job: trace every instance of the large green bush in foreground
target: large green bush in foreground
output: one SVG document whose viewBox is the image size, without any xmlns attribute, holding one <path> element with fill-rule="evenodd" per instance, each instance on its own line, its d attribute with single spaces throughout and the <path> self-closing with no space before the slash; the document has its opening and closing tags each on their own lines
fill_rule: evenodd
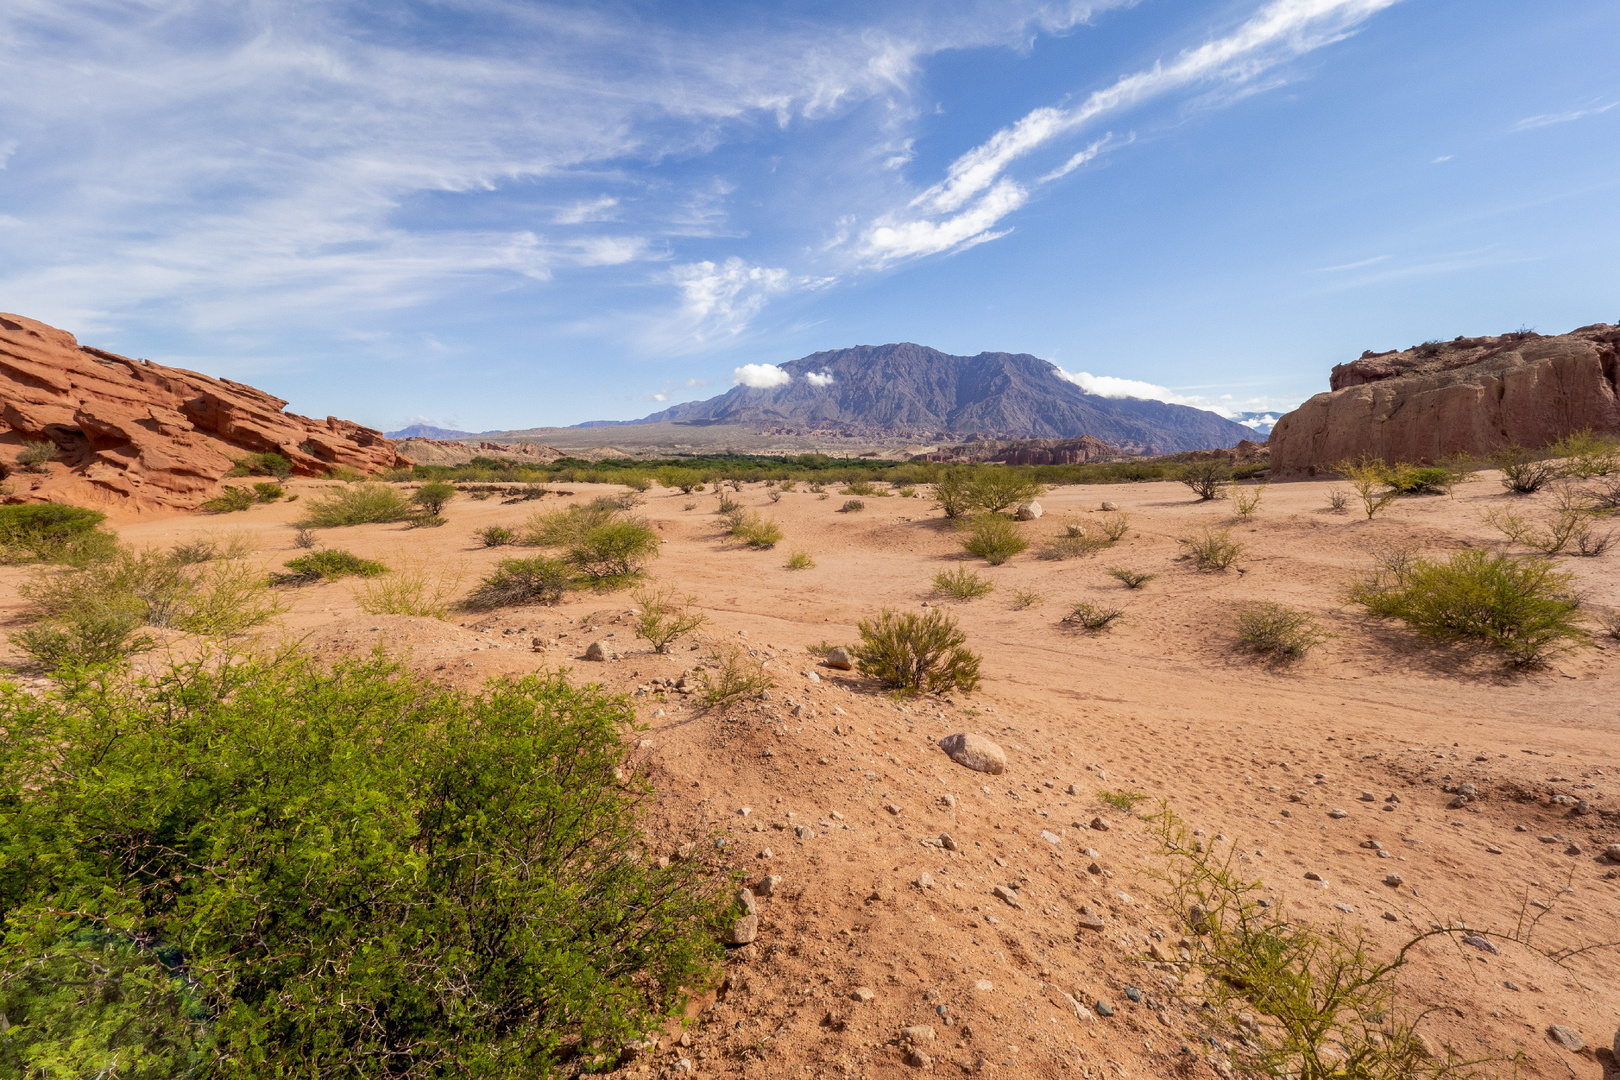
<svg viewBox="0 0 1620 1080">
<path fill-rule="evenodd" d="M 720 924 L 730 912 L 721 881 L 694 859 L 662 868 L 640 855 L 636 808 L 645 789 L 615 778 L 625 756 L 620 734 L 634 718 L 627 701 L 547 675 L 492 683 L 478 694 L 429 685 L 382 659 L 349 661 L 325 671 L 298 657 L 226 667 L 181 666 L 157 680 L 131 683 L 103 673 L 70 678 L 52 700 L 0 687 L 0 1000 L 9 1027 L 0 1036 L 0 1075 L 160 1077 L 395 1077 L 546 1076 L 576 1051 L 588 1064 L 611 1058 L 712 976 Z"/>
</svg>

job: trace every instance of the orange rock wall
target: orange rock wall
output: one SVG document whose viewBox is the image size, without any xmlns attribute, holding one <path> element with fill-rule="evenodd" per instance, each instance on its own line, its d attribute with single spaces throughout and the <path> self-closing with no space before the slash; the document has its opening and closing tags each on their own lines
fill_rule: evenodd
<svg viewBox="0 0 1620 1080">
<path fill-rule="evenodd" d="M 21 316 L 0 313 L 0 468 L 7 472 L 13 500 L 47 500 L 135 509 L 192 509 L 218 492 L 220 481 L 244 452 L 277 452 L 288 458 L 296 474 L 317 476 L 344 465 L 366 472 L 410 464 L 380 432 L 329 416 L 324 422 L 283 412 L 286 402 L 247 385 L 81 346 L 70 333 Z M 60 456 L 40 473 L 19 472 L 14 462 L 25 441 L 48 441 L 57 446 Z"/>
</svg>

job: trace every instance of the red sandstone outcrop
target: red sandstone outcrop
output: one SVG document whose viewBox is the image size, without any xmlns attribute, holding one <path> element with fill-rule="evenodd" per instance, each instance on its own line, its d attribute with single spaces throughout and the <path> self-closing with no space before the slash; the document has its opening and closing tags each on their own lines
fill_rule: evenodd
<svg viewBox="0 0 1620 1080">
<path fill-rule="evenodd" d="M 1400 352 L 1370 354 L 1332 369 L 1331 392 L 1319 394 L 1277 421 L 1269 439 L 1272 469 L 1277 476 L 1311 474 L 1364 454 L 1391 460 L 1429 464 L 1454 454 L 1481 456 L 1511 445 L 1539 448 L 1580 429 L 1620 435 L 1620 327 L 1597 323 L 1562 335 L 1544 336 L 1530 332 L 1428 343 Z"/>
<path fill-rule="evenodd" d="M 1121 450 L 1091 436 L 1082 436 L 1073 439 L 1057 440 L 1027 440 L 1010 442 L 990 440 L 945 447 L 929 453 L 914 456 L 911 460 L 953 463 L 994 462 L 1021 465 L 1076 464 L 1089 462 L 1118 460 L 1126 456 Z"/>
<path fill-rule="evenodd" d="M 319 476 L 341 465 L 368 472 L 410 464 L 380 432 L 332 417 L 319 421 L 283 412 L 286 402 L 247 385 L 81 346 L 70 333 L 21 316 L 0 313 L 0 472 L 6 473 L 12 501 L 57 501 L 131 509 L 194 508 L 217 492 L 220 480 L 246 452 L 275 452 L 287 457 L 297 475 Z M 36 473 L 17 469 L 16 456 L 28 441 L 54 443 L 59 456 Z"/>
</svg>

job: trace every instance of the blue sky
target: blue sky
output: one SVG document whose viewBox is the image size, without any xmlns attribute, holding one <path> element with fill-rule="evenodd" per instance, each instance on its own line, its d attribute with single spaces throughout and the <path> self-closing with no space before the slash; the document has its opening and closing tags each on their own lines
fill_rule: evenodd
<svg viewBox="0 0 1620 1080">
<path fill-rule="evenodd" d="M 821 349 L 911 340 L 956 353 L 1027 351 L 1054 361 L 1085 387 L 1238 411 L 1287 408 L 1325 387 L 1329 367 L 1362 351 L 1531 326 L 1548 333 L 1620 318 L 1620 8 L 1611 0 L 1326 0 L 800 3 L 648 3 L 7 0 L 0 24 L 0 307 L 64 326 L 89 343 L 256 384 L 311 415 L 335 414 L 389 429 L 416 418 L 477 430 L 631 417 L 771 375 L 769 367 Z"/>
</svg>

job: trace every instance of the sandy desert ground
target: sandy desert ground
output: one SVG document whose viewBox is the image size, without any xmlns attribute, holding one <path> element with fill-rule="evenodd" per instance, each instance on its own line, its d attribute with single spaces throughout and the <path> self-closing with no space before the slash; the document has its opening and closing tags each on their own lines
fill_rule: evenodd
<svg viewBox="0 0 1620 1080">
<path fill-rule="evenodd" d="M 696 662 L 689 645 L 740 641 L 766 659 L 778 683 L 769 701 L 717 717 L 674 692 L 638 696 L 638 755 L 658 789 L 651 842 L 662 853 L 696 842 L 750 876 L 780 875 L 755 942 L 732 952 L 723 989 L 693 1006 L 696 1024 L 622 1071 L 622 1076 L 881 1077 L 980 1070 L 1003 1077 L 1196 1077 L 1217 1075 L 1226 1041 L 1184 987 L 1145 822 L 1099 802 L 1098 790 L 1131 789 L 1160 800 L 1236 858 L 1294 918 L 1361 928 L 1385 948 L 1438 921 L 1505 930 L 1549 904 L 1535 940 L 1547 947 L 1620 940 L 1620 868 L 1601 857 L 1620 830 L 1620 642 L 1601 639 L 1532 674 L 1362 618 L 1341 597 L 1377 545 L 1412 541 L 1430 553 L 1502 542 L 1480 513 L 1511 498 L 1485 473 L 1447 497 L 1405 498 L 1372 521 L 1327 510 L 1326 483 L 1273 484 L 1255 521 L 1236 523 L 1226 503 L 1200 503 L 1176 483 L 1057 488 L 1042 498 L 1047 515 L 1021 527 L 1036 543 L 1111 499 L 1132 517 L 1128 536 L 1102 556 L 1051 563 L 1027 553 L 998 568 L 967 560 L 997 585 L 991 596 L 959 603 L 932 594 L 933 574 L 964 562 L 957 535 L 928 499 L 868 498 L 860 514 L 799 488 L 772 506 L 762 485 L 745 486 L 739 501 L 778 519 L 788 538 L 773 551 L 749 551 L 722 537 L 713 497 L 653 489 L 639 508 L 666 541 L 650 576 L 694 595 L 711 622 L 697 638 L 657 656 L 630 631 L 630 594 L 572 594 L 563 605 L 438 620 L 363 614 L 343 581 L 290 591 L 280 632 L 334 654 L 383 646 L 436 678 L 468 686 L 494 675 L 567 664 L 575 677 L 631 693 Z M 1608 1048 L 1620 1027 L 1620 950 L 1586 952 L 1562 968 L 1524 947 L 1503 943 L 1497 956 L 1437 938 L 1403 974 L 1404 997 L 1432 1042 L 1468 1056 L 1524 1050 L 1523 1076 L 1609 1078 L 1620 1075 Z M 819 665 L 807 645 L 855 640 L 857 621 L 884 606 L 915 610 L 945 604 L 985 659 L 979 692 L 899 702 L 864 679 Z M 322 544 L 456 578 L 461 594 L 511 550 L 478 547 L 473 530 L 614 489 L 575 485 L 571 495 L 512 505 L 457 498 L 439 530 L 382 525 L 323 531 Z M 113 523 L 129 543 L 164 546 L 203 534 L 245 536 L 267 570 L 292 557 L 297 505 Z M 1229 620 L 1235 601 L 1272 599 L 1313 610 L 1336 636 L 1284 669 L 1238 657 Z M 1208 524 L 1229 527 L 1248 549 L 1233 572 L 1201 574 L 1179 559 L 1181 538 Z M 980 731 L 1007 749 L 1007 773 L 988 777 L 955 765 L 934 744 L 954 731 Z M 1620 546 L 1601 557 L 1562 559 L 1591 603 L 1620 607 Z M 1060 619 L 1079 600 L 1125 608 L 1125 618 L 1101 634 L 1071 630 Z M 0 568 L 0 618 L 13 619 L 26 568 Z M 906 1065 L 901 1028 L 929 1025 L 928 1066 Z M 1115 564 L 1159 574 L 1144 590 L 1127 591 L 1104 573 Z M 1578 1029 L 1588 1049 L 1572 1054 L 1546 1036 L 1551 1023 Z M 1455 811 L 1442 787 L 1472 782 L 1482 797 Z M 593 639 L 619 654 L 606 664 L 579 659 Z M 1108 1002 L 1114 1015 L 1079 1018 L 1071 1002 Z M 1017 908 L 991 895 L 1003 883 L 1019 883 Z M 792 550 L 809 551 L 814 569 L 785 569 Z M 1020 610 L 1011 597 L 1027 589 L 1045 600 Z M 1102 916 L 1100 932 L 1079 928 L 1082 912 Z M 324 484 L 294 482 L 305 500 Z"/>
</svg>

